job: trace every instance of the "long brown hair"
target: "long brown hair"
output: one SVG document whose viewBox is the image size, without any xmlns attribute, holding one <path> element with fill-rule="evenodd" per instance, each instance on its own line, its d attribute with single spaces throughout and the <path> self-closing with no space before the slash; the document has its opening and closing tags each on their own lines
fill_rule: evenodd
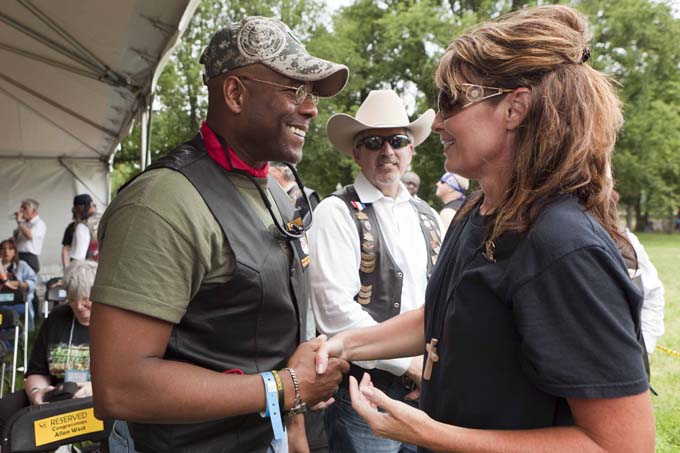
<svg viewBox="0 0 680 453">
<path fill-rule="evenodd" d="M 589 46 L 590 36 L 585 18 L 571 7 L 552 5 L 524 9 L 477 26 L 453 41 L 442 58 L 434 76 L 438 89 L 456 93 L 461 83 L 473 83 L 511 89 L 522 87 L 530 88 L 532 96 L 528 114 L 517 131 L 511 174 L 506 191 L 494 213 L 495 219 L 485 235 L 485 242 L 491 242 L 507 231 L 525 233 L 533 226 L 544 207 L 559 194 L 572 194 L 596 218 L 616 242 L 624 255 L 632 256 L 632 248 L 621 229 L 617 214 L 613 183 L 608 171 L 617 133 L 623 122 L 621 104 L 610 78 L 586 64 L 590 54 Z M 467 212 L 482 201 L 483 195 L 479 192 L 466 207 Z"/>
<path fill-rule="evenodd" d="M 15 241 L 11 237 L 0 242 L 0 249 L 6 244 L 7 244 L 13 249 L 15 253 L 11 263 L 13 263 L 15 268 L 17 268 L 20 260 Z"/>
</svg>

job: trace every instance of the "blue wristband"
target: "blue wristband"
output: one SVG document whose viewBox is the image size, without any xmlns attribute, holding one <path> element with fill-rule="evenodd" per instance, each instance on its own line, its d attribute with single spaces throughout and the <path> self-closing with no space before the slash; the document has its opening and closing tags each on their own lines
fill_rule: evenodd
<svg viewBox="0 0 680 453">
<path fill-rule="evenodd" d="M 282 416 L 279 405 L 277 385 L 274 377 L 271 372 L 264 372 L 260 374 L 264 382 L 266 398 L 266 411 L 260 414 L 263 418 L 269 416 L 274 434 L 274 438 L 277 440 L 284 438 L 285 433 L 282 421 Z"/>
</svg>

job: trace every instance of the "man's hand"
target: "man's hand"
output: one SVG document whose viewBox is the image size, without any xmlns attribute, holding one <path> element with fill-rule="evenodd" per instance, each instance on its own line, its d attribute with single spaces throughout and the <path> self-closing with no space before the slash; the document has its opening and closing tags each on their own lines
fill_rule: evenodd
<svg viewBox="0 0 680 453">
<path fill-rule="evenodd" d="M 306 436 L 304 417 L 303 413 L 295 416 L 291 417 L 286 420 L 286 427 L 288 446 L 288 451 L 291 453 L 309 453 L 310 451 Z"/>
<path fill-rule="evenodd" d="M 342 374 L 348 372 L 349 368 L 349 363 L 345 360 L 334 358 L 328 359 L 326 369 L 323 374 L 317 374 L 315 364 L 315 358 L 321 345 L 326 342 L 326 337 L 322 335 L 314 339 L 300 345 L 289 360 L 287 366 L 294 369 L 299 381 L 300 391 L 302 399 L 307 405 L 311 407 L 322 401 L 328 400 L 337 390 L 338 386 L 342 379 Z"/>
<path fill-rule="evenodd" d="M 92 396 L 92 383 L 89 381 L 81 383 L 78 384 L 79 390 L 74 394 L 73 399 L 79 398 L 83 398 Z"/>
<path fill-rule="evenodd" d="M 32 405 L 39 405 L 44 403 L 44 397 L 47 393 L 55 388 L 54 386 L 47 386 L 45 387 L 35 388 L 31 390 L 28 396 L 30 401 Z"/>
<path fill-rule="evenodd" d="M 422 375 L 422 368 L 423 356 L 421 355 L 412 358 L 411 362 L 408 369 L 406 370 L 405 375 L 411 379 L 415 383 L 416 387 L 404 397 L 404 400 L 410 401 L 414 401 L 418 400 L 420 392 L 420 388 Z"/>
<path fill-rule="evenodd" d="M 23 222 L 24 220 L 24 215 L 22 210 L 20 210 L 15 213 L 16 222 L 19 223 Z"/>
</svg>

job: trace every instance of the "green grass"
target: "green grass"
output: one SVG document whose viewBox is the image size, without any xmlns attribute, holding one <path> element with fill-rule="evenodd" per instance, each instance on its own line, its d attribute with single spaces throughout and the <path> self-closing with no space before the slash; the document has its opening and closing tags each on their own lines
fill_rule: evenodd
<svg viewBox="0 0 680 453">
<path fill-rule="evenodd" d="M 653 397 L 656 421 L 656 439 L 657 453 L 677 453 L 680 449 L 680 357 L 673 356 L 657 349 L 651 359 L 652 385 L 659 395 Z M 671 235 L 665 234 L 639 234 L 638 236 L 658 271 L 665 288 L 665 334 L 659 339 L 658 344 L 680 352 L 680 234 Z"/>
</svg>

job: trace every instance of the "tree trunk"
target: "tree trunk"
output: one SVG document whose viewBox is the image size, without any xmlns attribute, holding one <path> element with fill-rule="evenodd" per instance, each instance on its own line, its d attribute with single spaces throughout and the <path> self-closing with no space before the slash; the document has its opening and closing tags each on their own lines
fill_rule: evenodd
<svg viewBox="0 0 680 453">
<path fill-rule="evenodd" d="M 636 223 L 635 228 L 635 232 L 643 232 L 646 225 L 646 216 L 642 214 L 641 199 L 640 195 L 638 195 L 635 204 Z"/>
<path fill-rule="evenodd" d="M 634 228 L 633 222 L 635 213 L 632 205 L 626 205 L 626 227 L 633 232 Z"/>
</svg>

